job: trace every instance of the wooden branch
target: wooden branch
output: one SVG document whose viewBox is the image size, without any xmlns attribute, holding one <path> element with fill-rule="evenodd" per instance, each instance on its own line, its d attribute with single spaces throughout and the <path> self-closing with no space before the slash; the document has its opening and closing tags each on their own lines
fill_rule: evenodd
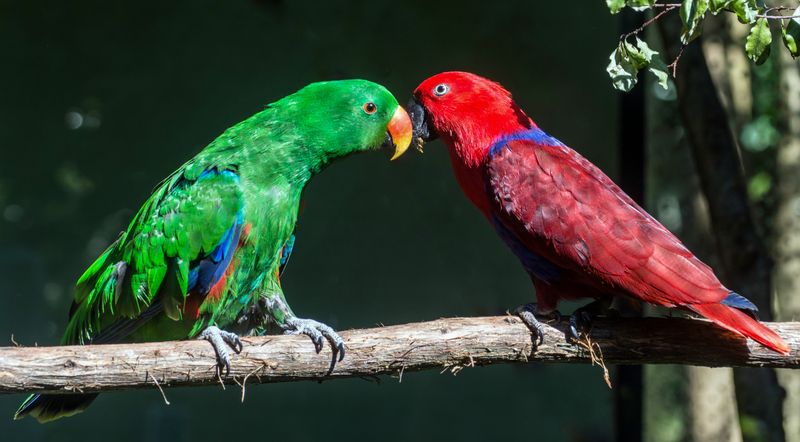
<svg viewBox="0 0 800 442">
<path fill-rule="evenodd" d="M 508 316 L 440 319 L 435 321 L 342 332 L 348 354 L 330 375 L 325 377 L 330 361 L 329 349 L 317 355 L 309 339 L 303 336 L 269 336 L 244 338 L 244 351 L 234 357 L 230 376 L 221 379 L 216 376 L 214 354 L 210 345 L 203 341 L 182 341 L 136 344 L 48 347 L 0 347 L 0 393 L 47 392 L 95 392 L 124 389 L 213 384 L 219 382 L 244 384 L 356 377 L 372 377 L 385 374 L 401 376 L 406 372 L 430 369 L 449 370 L 455 373 L 466 367 L 502 363 L 547 362 L 578 363 L 590 362 L 589 354 L 583 347 L 565 342 L 565 322 L 545 327 L 545 342 L 534 352 L 531 334 L 517 317 Z M 647 318 L 643 319 L 597 319 L 590 335 L 591 340 L 598 345 L 606 363 L 668 363 L 710 366 L 775 367 L 800 368 L 800 323 L 769 323 L 792 347 L 791 356 L 782 356 L 715 326 L 704 320 Z"/>
</svg>

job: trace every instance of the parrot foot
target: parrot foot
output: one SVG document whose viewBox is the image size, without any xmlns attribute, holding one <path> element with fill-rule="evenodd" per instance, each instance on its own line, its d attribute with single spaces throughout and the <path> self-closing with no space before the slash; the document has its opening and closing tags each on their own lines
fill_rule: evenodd
<svg viewBox="0 0 800 442">
<path fill-rule="evenodd" d="M 534 345 L 537 347 L 544 342 L 544 325 L 536 318 L 535 313 L 537 310 L 536 304 L 530 303 L 519 306 L 512 312 L 518 316 L 535 336 Z M 553 317 L 560 321 L 560 314 L 556 310 Z"/>
<path fill-rule="evenodd" d="M 581 335 L 585 335 L 588 334 L 592 326 L 592 316 L 590 313 L 579 308 L 569 317 L 569 337 L 571 340 L 578 341 Z"/>
<path fill-rule="evenodd" d="M 568 338 L 574 341 L 578 341 L 581 335 L 587 335 L 591 330 L 594 317 L 605 313 L 609 311 L 610 304 L 610 300 L 603 299 L 599 299 L 575 310 L 569 318 L 569 327 Z"/>
<path fill-rule="evenodd" d="M 221 374 L 221 371 L 224 366 L 226 377 L 230 372 L 231 364 L 228 346 L 237 354 L 242 351 L 243 346 L 239 336 L 234 333 L 222 330 L 215 326 L 209 326 L 201 332 L 198 339 L 205 339 L 211 344 L 215 351 L 217 358 L 217 375 Z"/>
<path fill-rule="evenodd" d="M 320 353 L 324 345 L 323 339 L 327 340 L 331 347 L 332 353 L 332 357 L 328 374 L 332 372 L 337 362 L 341 362 L 345 355 L 344 341 L 331 327 L 323 323 L 310 319 L 305 319 L 294 317 L 288 317 L 283 327 L 285 334 L 303 334 L 309 337 L 312 341 L 315 347 L 316 352 Z"/>
</svg>

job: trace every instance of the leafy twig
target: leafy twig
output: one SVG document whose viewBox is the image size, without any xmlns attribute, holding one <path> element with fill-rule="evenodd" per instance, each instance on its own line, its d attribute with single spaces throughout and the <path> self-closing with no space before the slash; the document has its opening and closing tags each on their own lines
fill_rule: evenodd
<svg viewBox="0 0 800 442">
<path fill-rule="evenodd" d="M 673 78 L 676 78 L 676 74 L 677 66 L 682 55 L 687 45 L 683 44 L 682 44 L 676 57 L 675 58 L 667 67 L 670 71 Z"/>
<path fill-rule="evenodd" d="M 658 13 L 651 18 L 646 21 L 639 27 L 635 30 L 621 36 L 620 39 L 623 40 L 627 40 L 629 37 L 637 35 L 645 30 L 649 26 L 654 23 L 658 20 L 663 16 L 676 8 L 680 7 L 680 4 L 671 4 L 665 5 L 664 10 Z"/>
<path fill-rule="evenodd" d="M 800 7 L 782 6 L 774 6 L 768 7 L 758 6 L 754 0 L 734 0 L 722 2 L 710 2 L 703 0 L 684 0 L 679 3 L 659 3 L 634 0 L 606 0 L 611 12 L 616 13 L 624 8 L 629 7 L 637 11 L 653 10 L 654 15 L 633 31 L 621 35 L 619 45 L 611 55 L 607 70 L 616 89 L 628 91 L 636 84 L 638 71 L 647 68 L 656 75 L 662 87 L 667 88 L 667 76 L 676 77 L 677 67 L 685 46 L 700 35 L 705 18 L 710 14 L 731 13 L 735 14 L 740 22 L 752 26 L 744 48 L 747 55 L 755 64 L 762 64 L 769 57 L 772 38 L 769 25 L 771 21 L 780 21 L 782 30 L 782 38 L 784 45 L 794 57 L 800 56 Z M 682 47 L 676 58 L 666 66 L 658 53 L 650 49 L 646 42 L 640 40 L 638 36 L 668 13 L 679 8 L 683 27 L 681 38 Z M 792 11 L 791 15 L 775 14 L 775 12 Z M 627 42 L 631 37 L 635 37 L 635 42 Z"/>
</svg>

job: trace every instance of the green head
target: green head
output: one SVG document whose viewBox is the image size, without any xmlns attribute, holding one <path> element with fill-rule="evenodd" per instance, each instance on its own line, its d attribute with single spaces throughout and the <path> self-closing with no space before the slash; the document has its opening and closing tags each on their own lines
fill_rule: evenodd
<svg viewBox="0 0 800 442">
<path fill-rule="evenodd" d="M 291 124 L 302 137 L 307 148 L 315 150 L 327 160 L 357 152 L 375 149 L 388 145 L 395 148 L 392 160 L 398 157 L 407 150 L 411 142 L 412 128 L 410 118 L 391 93 L 381 85 L 365 80 L 343 80 L 313 83 L 269 106 L 280 112 L 280 119 Z"/>
</svg>

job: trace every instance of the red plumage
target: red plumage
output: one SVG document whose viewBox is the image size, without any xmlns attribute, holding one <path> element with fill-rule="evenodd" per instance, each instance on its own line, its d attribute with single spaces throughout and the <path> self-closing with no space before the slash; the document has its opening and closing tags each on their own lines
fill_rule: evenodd
<svg viewBox="0 0 800 442">
<path fill-rule="evenodd" d="M 446 72 L 427 79 L 415 90 L 414 97 L 425 110 L 429 124 L 448 146 L 456 177 L 466 195 L 492 223 L 502 238 L 520 258 L 535 283 L 539 313 L 549 313 L 556 308 L 559 300 L 589 297 L 626 296 L 656 305 L 689 309 L 727 329 L 748 337 L 780 353 L 788 353 L 789 347 L 776 333 L 738 309 L 721 303 L 730 296 L 736 297 L 735 303 L 748 303 L 723 286 L 708 266 L 697 258 L 670 232 L 629 197 L 599 169 L 579 154 L 541 131 L 513 101 L 510 94 L 498 84 L 470 73 Z"/>
</svg>

